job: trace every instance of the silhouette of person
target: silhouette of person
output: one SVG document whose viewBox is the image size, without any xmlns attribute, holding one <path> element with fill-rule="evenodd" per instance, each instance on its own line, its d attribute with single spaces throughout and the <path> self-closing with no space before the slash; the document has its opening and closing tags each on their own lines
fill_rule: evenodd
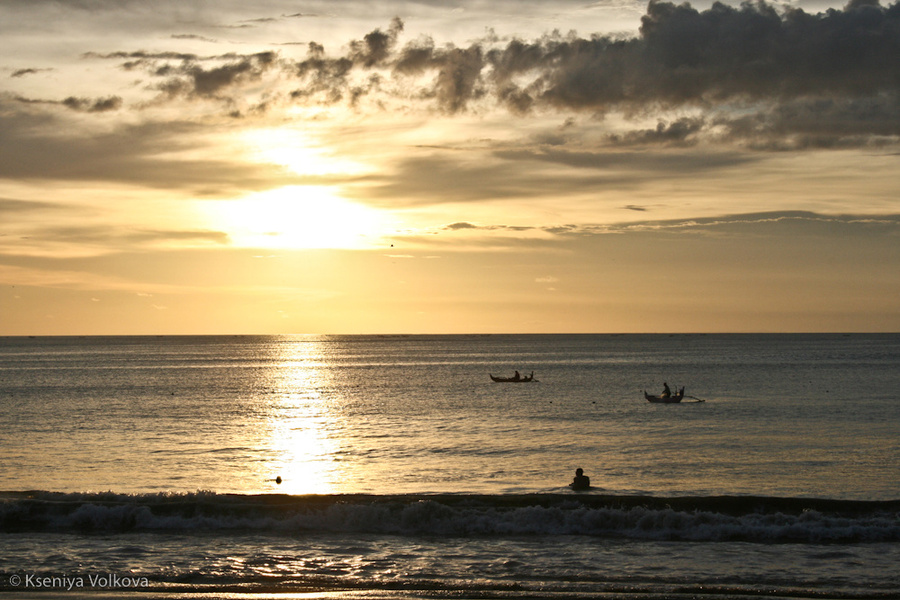
<svg viewBox="0 0 900 600">
<path fill-rule="evenodd" d="M 584 475 L 582 468 L 577 468 L 575 472 L 575 476 L 570 486 L 574 490 L 585 490 L 590 488 L 590 481 L 589 477 Z"/>
<path fill-rule="evenodd" d="M 667 383 L 668 382 L 664 382 L 664 389 L 661 395 L 661 397 L 667 398 L 671 397 L 671 391 Z"/>
<path fill-rule="evenodd" d="M 521 377 L 520 373 L 516 370 L 514 375 L 514 379 L 515 381 L 519 381 L 521 378 Z"/>
</svg>

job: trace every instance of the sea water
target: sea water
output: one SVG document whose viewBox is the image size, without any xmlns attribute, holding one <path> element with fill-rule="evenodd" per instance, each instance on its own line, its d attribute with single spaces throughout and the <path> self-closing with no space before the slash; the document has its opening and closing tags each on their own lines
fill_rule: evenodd
<svg viewBox="0 0 900 600">
<path fill-rule="evenodd" d="M 900 335 L 621 335 L 109 337 L 0 339 L 0 400 L 5 414 L 0 443 L 0 590 L 39 597 L 120 592 L 151 597 L 217 597 L 294 594 L 426 597 L 825 597 L 900 597 Z M 641 390 L 658 394 L 664 381 L 688 395 L 681 404 L 648 404 Z M 584 468 L 594 487 L 583 494 L 567 489 L 576 467 Z M 516 370 L 537 380 L 529 383 L 493 383 L 488 374 L 510 377 Z"/>
</svg>

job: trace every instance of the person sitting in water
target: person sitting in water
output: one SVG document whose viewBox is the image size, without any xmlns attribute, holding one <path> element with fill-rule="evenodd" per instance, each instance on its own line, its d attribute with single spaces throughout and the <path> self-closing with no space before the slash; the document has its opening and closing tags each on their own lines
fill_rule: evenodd
<svg viewBox="0 0 900 600">
<path fill-rule="evenodd" d="M 589 477 L 584 475 L 582 468 L 577 468 L 575 474 L 573 481 L 569 486 L 574 490 L 585 490 L 590 488 L 590 481 Z"/>
<path fill-rule="evenodd" d="M 672 396 L 671 391 L 667 383 L 668 382 L 664 382 L 664 389 L 661 395 L 662 398 L 668 398 Z"/>
</svg>

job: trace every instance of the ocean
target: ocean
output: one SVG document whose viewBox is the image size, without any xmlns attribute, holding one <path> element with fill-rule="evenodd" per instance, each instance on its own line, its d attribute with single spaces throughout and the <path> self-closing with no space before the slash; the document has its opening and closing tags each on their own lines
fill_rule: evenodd
<svg viewBox="0 0 900 600">
<path fill-rule="evenodd" d="M 536 598 L 583 599 L 900 598 L 900 334 L 689 335 L 238 336 L 80 337 L 0 337 L 0 593 L 17 598 Z M 658 395 L 664 382 L 687 395 L 679 404 L 647 403 L 642 391 Z M 591 478 L 592 488 L 579 493 L 567 487 L 578 467 Z M 494 383 L 489 375 L 509 377 L 516 371 L 536 379 L 526 383 Z"/>
</svg>

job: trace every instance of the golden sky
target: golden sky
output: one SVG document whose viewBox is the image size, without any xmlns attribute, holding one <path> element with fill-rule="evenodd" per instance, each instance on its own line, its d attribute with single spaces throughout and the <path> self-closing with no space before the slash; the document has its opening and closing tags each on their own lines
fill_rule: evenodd
<svg viewBox="0 0 900 600">
<path fill-rule="evenodd" d="M 71 334 L 900 331 L 900 4 L 799 2 L 777 5 L 560 0 L 383 1 L 9 0 L 0 4 L 0 335 Z"/>
</svg>

